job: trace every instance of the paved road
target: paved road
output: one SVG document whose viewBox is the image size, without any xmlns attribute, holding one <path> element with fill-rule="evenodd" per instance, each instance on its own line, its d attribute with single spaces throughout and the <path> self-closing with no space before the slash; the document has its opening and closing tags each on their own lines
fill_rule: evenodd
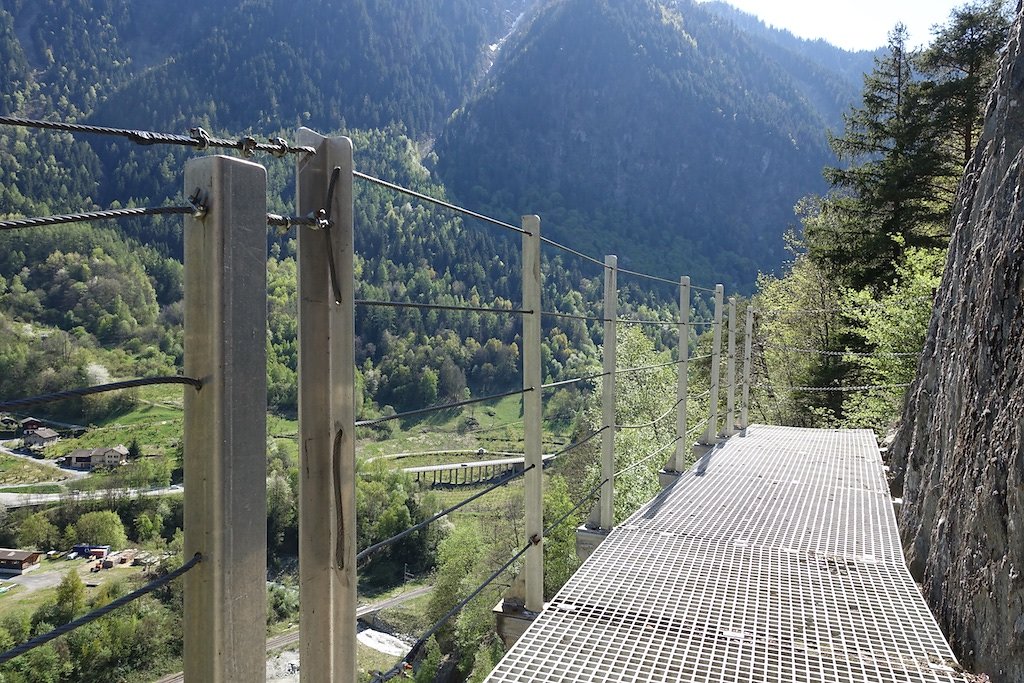
<svg viewBox="0 0 1024 683">
<path fill-rule="evenodd" d="M 102 500 L 111 495 L 130 498 L 159 496 L 179 494 L 183 493 L 182 486 L 173 486 L 165 488 L 141 490 L 133 489 L 107 489 L 95 491 L 71 491 L 63 493 L 52 493 L 48 494 L 38 493 L 29 494 L 7 493 L 0 493 L 0 504 L 7 508 L 28 507 L 38 505 L 60 502 L 64 500 Z"/>
<path fill-rule="evenodd" d="M 356 613 L 358 618 L 370 613 L 396 606 L 413 599 L 428 594 L 434 586 L 424 586 L 380 602 L 359 606 Z M 292 631 L 268 638 L 266 642 L 266 648 L 268 652 L 286 648 L 298 642 L 300 636 L 300 632 L 296 629 Z M 184 683 L 184 672 L 172 673 L 159 679 L 153 683 Z"/>
<path fill-rule="evenodd" d="M 37 464 L 50 467 L 60 472 L 70 478 L 77 479 L 85 477 L 90 473 L 69 468 L 60 467 L 55 460 L 43 459 L 38 459 L 24 453 L 12 450 L 4 446 L 0 446 L 0 453 L 28 460 Z M 40 483 L 61 483 L 59 482 L 37 482 Z"/>
</svg>

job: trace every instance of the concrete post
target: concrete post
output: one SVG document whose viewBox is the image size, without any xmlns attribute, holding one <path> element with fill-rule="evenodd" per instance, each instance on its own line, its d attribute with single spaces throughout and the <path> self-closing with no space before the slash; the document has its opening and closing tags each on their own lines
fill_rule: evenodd
<svg viewBox="0 0 1024 683">
<path fill-rule="evenodd" d="M 728 302 L 729 306 L 728 321 L 727 374 L 727 410 L 723 435 L 728 437 L 735 433 L 735 422 L 736 372 L 736 351 L 735 347 L 736 337 L 736 297 L 730 297 Z"/>
<path fill-rule="evenodd" d="M 184 671 L 186 680 L 216 683 L 242 683 L 265 678 L 266 578 L 266 170 L 260 165 L 235 158 L 216 156 L 190 160 L 185 166 L 185 195 L 198 191 L 211 210 L 204 218 L 184 218 L 185 305 L 185 375 L 203 380 L 202 390 L 185 392 L 184 443 L 185 498 L 184 503 L 185 557 L 200 551 L 204 560 L 184 577 Z"/>
<path fill-rule="evenodd" d="M 605 259 L 604 310 L 603 368 L 602 389 L 602 425 L 604 429 L 602 436 L 602 480 L 606 482 L 601 489 L 599 504 L 599 525 L 601 529 L 610 530 L 614 525 L 615 424 L 615 404 L 616 336 L 616 321 L 618 313 L 617 278 L 617 257 L 609 254 Z"/>
<path fill-rule="evenodd" d="M 746 310 L 745 332 L 744 345 L 744 361 L 741 405 L 740 428 L 744 435 L 749 424 L 749 403 L 752 351 L 753 321 L 753 307 L 748 303 Z"/>
<path fill-rule="evenodd" d="M 301 681 L 305 682 L 355 682 L 357 674 L 356 653 L 356 576 L 354 351 L 352 145 L 348 138 L 326 138 L 304 127 L 298 131 L 297 144 L 315 147 L 316 155 L 298 160 L 296 185 L 298 214 L 305 215 L 325 207 L 333 224 L 329 231 L 298 228 L 300 501 L 299 506 L 300 628 Z M 324 206 L 332 172 L 338 166 L 341 170 L 330 208 Z M 340 298 L 333 292 L 330 269 L 333 258 Z"/>
<path fill-rule="evenodd" d="M 542 414 L 541 335 L 541 224 L 538 215 L 522 216 L 522 227 L 527 233 L 522 236 L 523 264 L 523 309 L 531 312 L 522 316 L 523 334 L 523 367 L 525 451 L 524 467 L 534 467 L 525 474 L 526 538 L 542 541 L 544 528 L 543 511 Z M 543 607 L 544 572 L 542 543 L 536 542 L 526 553 L 526 610 L 539 613 Z"/>
<path fill-rule="evenodd" d="M 688 451 L 688 445 L 684 437 L 687 432 L 687 416 L 690 316 L 690 279 L 687 275 L 680 278 L 679 306 L 680 320 L 678 327 L 679 344 L 678 349 L 678 357 L 680 361 L 678 367 L 677 390 L 677 435 L 680 439 L 676 445 L 673 469 L 677 473 L 685 470 Z"/>
<path fill-rule="evenodd" d="M 704 446 L 714 446 L 717 442 L 719 389 L 720 379 L 720 364 L 723 308 L 724 286 L 718 283 L 715 288 L 715 303 L 711 367 L 709 413 L 707 427 L 700 440 L 699 445 Z"/>
</svg>

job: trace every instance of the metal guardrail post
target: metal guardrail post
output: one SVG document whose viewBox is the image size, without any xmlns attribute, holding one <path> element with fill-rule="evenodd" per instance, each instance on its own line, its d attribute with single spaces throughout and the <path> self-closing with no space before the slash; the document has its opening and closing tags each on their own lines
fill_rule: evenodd
<svg viewBox="0 0 1024 683">
<path fill-rule="evenodd" d="M 258 164 L 235 158 L 213 156 L 190 160 L 185 167 L 185 195 L 198 191 L 202 202 L 211 208 L 204 218 L 186 217 L 184 224 L 185 304 L 185 375 L 202 379 L 202 390 L 185 392 L 184 443 L 185 498 L 184 505 L 185 557 L 200 551 L 204 560 L 184 577 L 184 668 L 186 680 L 242 683 L 265 678 L 266 581 L 266 170 Z"/>
<path fill-rule="evenodd" d="M 753 319 L 754 311 L 749 302 L 746 308 L 745 337 L 744 340 L 744 361 L 741 403 L 740 428 L 744 434 L 749 424 L 749 412 L 750 384 L 752 353 Z"/>
<path fill-rule="evenodd" d="M 522 236 L 523 288 L 523 309 L 530 312 L 522 316 L 523 334 L 523 369 L 525 444 L 525 467 L 533 467 L 525 473 L 526 537 L 535 541 L 526 554 L 526 610 L 539 613 L 543 607 L 544 572 L 542 539 L 544 527 L 543 514 L 543 470 L 541 432 L 542 428 L 541 319 L 541 230 L 540 219 L 537 215 L 522 216 L 522 228 L 527 232 Z"/>
<path fill-rule="evenodd" d="M 727 408 L 723 436 L 729 436 L 735 434 L 736 410 L 736 297 L 730 297 L 728 301 L 728 329 L 727 374 Z"/>
<path fill-rule="evenodd" d="M 679 304 L 680 320 L 678 327 L 679 344 L 678 349 L 678 358 L 680 362 L 678 366 L 677 391 L 677 423 L 676 430 L 679 440 L 676 445 L 674 462 L 672 469 L 676 472 L 682 472 L 685 468 L 690 445 L 686 443 L 684 438 L 687 433 L 687 410 L 690 326 L 690 279 L 687 275 L 680 278 Z"/>
<path fill-rule="evenodd" d="M 712 348 L 709 408 L 709 413 L 707 426 L 700 440 L 699 444 L 703 446 L 711 446 L 717 443 L 720 371 L 724 286 L 718 283 L 715 288 L 715 303 Z"/>
<path fill-rule="evenodd" d="M 604 308 L 603 368 L 602 389 L 602 442 L 601 477 L 606 483 L 601 490 L 599 505 L 599 524 L 601 529 L 610 530 L 614 524 L 615 427 L 616 419 L 615 413 L 616 357 L 616 321 L 618 313 L 617 274 L 617 256 L 607 255 L 605 259 Z"/>
<path fill-rule="evenodd" d="M 325 208 L 333 225 L 327 230 L 298 229 L 300 494 L 299 499 L 300 638 L 301 681 L 355 682 L 357 674 L 356 649 L 356 582 L 354 334 L 352 143 L 348 138 L 326 138 L 304 127 L 297 133 L 297 144 L 316 147 L 316 155 L 298 159 L 296 211 L 302 216 Z M 332 173 L 334 168 L 341 168 L 331 206 L 325 206 Z"/>
</svg>

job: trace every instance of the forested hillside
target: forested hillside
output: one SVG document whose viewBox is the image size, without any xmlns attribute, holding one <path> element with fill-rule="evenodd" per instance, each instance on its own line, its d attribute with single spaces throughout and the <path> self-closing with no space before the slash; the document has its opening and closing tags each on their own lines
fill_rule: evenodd
<svg viewBox="0 0 1024 683">
<path fill-rule="evenodd" d="M 792 207 L 803 194 L 825 190 L 820 169 L 832 160 L 825 131 L 851 103 L 859 77 L 816 62 L 765 37 L 763 26 L 753 34 L 691 2 L 561 0 L 549 3 L 510 40 L 481 92 L 455 115 L 436 146 L 440 175 L 458 197 L 498 212 L 528 210 L 544 216 L 550 234 L 604 253 L 617 253 L 625 266 L 668 273 L 689 272 L 705 283 L 720 278 L 733 287 L 749 290 L 758 271 L 775 271 L 784 259 L 782 233 L 793 222 Z M 837 63 L 843 53 L 830 47 Z"/>
</svg>

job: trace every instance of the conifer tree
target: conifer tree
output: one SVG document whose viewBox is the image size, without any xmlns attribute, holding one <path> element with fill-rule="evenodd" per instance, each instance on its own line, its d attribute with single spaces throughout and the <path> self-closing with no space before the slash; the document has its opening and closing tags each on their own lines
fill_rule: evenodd
<svg viewBox="0 0 1024 683">
<path fill-rule="evenodd" d="M 843 285 L 880 289 L 891 283 L 906 248 L 942 246 L 946 242 L 945 225 L 951 194 L 949 179 L 956 174 L 941 151 L 939 133 L 928 110 L 925 86 L 914 76 L 913 55 L 906 47 L 907 30 L 899 23 L 890 34 L 888 53 L 876 60 L 874 71 L 866 75 L 862 105 L 846 115 L 844 134 L 830 138 L 834 153 L 848 166 L 824 170 L 835 191 L 822 210 L 834 212 L 836 219 L 817 223 L 830 229 L 824 231 L 810 230 L 807 236 L 812 257 L 833 265 Z"/>
<path fill-rule="evenodd" d="M 997 64 L 998 51 L 1006 42 L 1010 25 L 1009 7 L 1006 0 L 980 0 L 952 10 L 948 24 L 933 27 L 933 40 L 920 56 L 918 63 L 920 70 L 932 85 L 929 95 L 930 106 L 940 128 L 948 133 L 951 139 L 950 152 L 959 166 L 963 167 L 970 160 L 981 124 L 986 95 L 991 84 Z"/>
</svg>

